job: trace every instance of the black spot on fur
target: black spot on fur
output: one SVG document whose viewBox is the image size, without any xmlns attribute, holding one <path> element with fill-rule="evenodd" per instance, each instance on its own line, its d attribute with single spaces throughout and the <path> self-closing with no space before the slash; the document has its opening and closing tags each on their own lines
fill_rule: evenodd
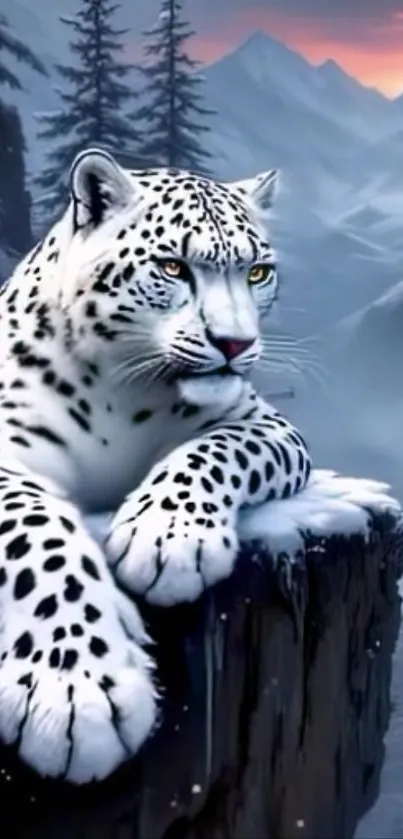
<svg viewBox="0 0 403 839">
<path fill-rule="evenodd" d="M 144 409 L 140 411 L 133 415 L 133 423 L 141 423 L 146 421 L 152 417 L 153 413 L 150 409 Z"/>
<path fill-rule="evenodd" d="M 256 470 L 252 470 L 249 479 L 248 489 L 250 494 L 255 494 L 261 486 L 261 478 L 259 472 Z"/>
<path fill-rule="evenodd" d="M 190 486 L 192 484 L 193 480 L 192 476 L 189 476 L 182 472 L 180 472 L 175 475 L 172 482 L 182 484 L 186 486 Z"/>
<path fill-rule="evenodd" d="M 217 507 L 214 503 L 210 502 L 203 502 L 202 507 L 203 511 L 207 514 L 211 514 L 217 512 L 218 508 Z"/>
<path fill-rule="evenodd" d="M 99 581 L 101 578 L 97 567 L 95 563 L 91 558 L 86 555 L 82 555 L 81 560 L 81 564 L 84 571 L 93 579 Z"/>
<path fill-rule="evenodd" d="M 224 475 L 222 469 L 217 466 L 213 466 L 210 472 L 211 477 L 219 484 L 222 485 L 224 482 Z"/>
<path fill-rule="evenodd" d="M 61 555 L 53 555 L 46 560 L 43 565 L 44 570 L 48 572 L 54 572 L 60 570 L 66 563 L 66 559 Z"/>
<path fill-rule="evenodd" d="M 57 669 L 60 665 L 60 649 L 56 646 L 52 651 L 49 657 L 49 666 L 53 669 Z"/>
<path fill-rule="evenodd" d="M 43 543 L 43 548 L 46 550 L 53 550 L 58 549 L 65 546 L 65 542 L 63 539 L 57 538 L 48 538 L 50 539 L 46 539 Z"/>
<path fill-rule="evenodd" d="M 70 533 L 74 533 L 76 529 L 75 525 L 68 519 L 63 516 L 60 516 L 59 519 L 63 527 Z"/>
<path fill-rule="evenodd" d="M 152 482 L 152 485 L 157 485 L 163 481 L 168 476 L 168 472 L 169 471 L 165 470 L 154 478 Z"/>
<path fill-rule="evenodd" d="M 285 500 L 285 498 L 289 498 L 292 492 L 292 488 L 290 483 L 288 482 L 287 482 L 284 487 L 282 494 L 282 496 Z"/>
<path fill-rule="evenodd" d="M 84 608 L 84 614 L 85 620 L 89 623 L 95 623 L 101 616 L 101 612 L 95 607 L 91 604 L 86 604 Z"/>
<path fill-rule="evenodd" d="M 76 650 L 71 649 L 67 649 L 64 653 L 61 665 L 61 669 L 66 670 L 72 670 L 77 662 L 78 658 L 78 654 Z"/>
<path fill-rule="evenodd" d="M 92 636 L 89 646 L 90 652 L 94 655 L 99 658 L 103 657 L 109 650 L 108 646 L 104 640 L 96 636 Z"/>
<path fill-rule="evenodd" d="M 73 408 L 70 407 L 68 410 L 69 415 L 80 428 L 88 433 L 91 429 L 91 426 L 87 419 L 84 417 Z"/>
<path fill-rule="evenodd" d="M 174 511 L 178 509 L 178 504 L 175 504 L 169 497 L 165 497 L 162 501 L 161 504 L 161 508 L 168 511 Z"/>
<path fill-rule="evenodd" d="M 14 519 L 10 519 L 8 520 L 4 520 L 4 521 L 0 523 L 0 536 L 5 534 L 9 532 L 16 527 L 16 520 Z M 23 523 L 25 523 L 24 521 L 23 519 Z"/>
<path fill-rule="evenodd" d="M 188 466 L 193 470 L 200 470 L 203 466 L 207 464 L 206 459 L 202 456 L 196 453 L 188 453 Z"/>
<path fill-rule="evenodd" d="M 22 521 L 23 524 L 30 527 L 43 526 L 49 522 L 49 518 L 45 515 L 39 514 L 31 514 L 24 517 Z"/>
<path fill-rule="evenodd" d="M 64 597 L 67 602 L 75 602 L 79 600 L 84 589 L 83 585 L 78 581 L 74 575 L 70 574 L 66 576 L 64 593 Z"/>
<path fill-rule="evenodd" d="M 26 631 L 16 641 L 14 645 L 14 650 L 16 658 L 24 659 L 29 657 L 31 655 L 33 648 L 33 638 L 30 632 Z"/>
<path fill-rule="evenodd" d="M 60 447 L 66 448 L 67 446 L 64 440 L 52 430 L 44 426 L 27 426 L 26 430 L 38 437 L 43 439 Z"/>
<path fill-rule="evenodd" d="M 13 595 L 16 600 L 22 600 L 34 590 L 36 585 L 34 573 L 30 568 L 26 568 L 19 572 L 15 579 Z"/>
<path fill-rule="evenodd" d="M 14 538 L 13 540 L 6 545 L 5 553 L 8 560 L 17 560 L 22 558 L 27 555 L 30 551 L 32 547 L 31 543 L 28 540 L 27 533 L 22 533 Z"/>
<path fill-rule="evenodd" d="M 234 455 L 236 460 L 238 464 L 242 470 L 246 470 L 248 468 L 249 464 L 248 460 L 244 453 L 240 450 L 239 449 L 235 449 Z"/>
<path fill-rule="evenodd" d="M 34 615 L 42 619 L 47 619 L 53 616 L 57 611 L 58 606 L 57 601 L 56 595 L 52 594 L 52 595 L 42 599 L 37 606 L 35 610 Z"/>
<path fill-rule="evenodd" d="M 204 476 L 202 476 L 201 479 L 201 484 L 205 491 L 209 493 L 213 493 L 214 491 L 214 487 L 210 480 L 208 479 Z"/>
<path fill-rule="evenodd" d="M 261 449 L 259 445 L 253 441 L 252 440 L 249 440 L 245 441 L 245 448 L 251 453 L 256 455 L 261 454 Z"/>
</svg>

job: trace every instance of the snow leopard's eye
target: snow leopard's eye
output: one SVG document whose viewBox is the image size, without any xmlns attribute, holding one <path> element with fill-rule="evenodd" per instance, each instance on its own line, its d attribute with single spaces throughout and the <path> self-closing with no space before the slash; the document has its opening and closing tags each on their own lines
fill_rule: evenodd
<svg viewBox="0 0 403 839">
<path fill-rule="evenodd" d="M 273 279 L 275 270 L 273 264 L 256 264 L 249 270 L 248 277 L 248 283 L 251 285 L 260 283 L 264 282 L 268 280 L 270 281 Z"/>
<path fill-rule="evenodd" d="M 162 271 L 167 277 L 176 278 L 180 278 L 187 279 L 188 274 L 188 270 L 186 265 L 179 260 L 168 259 L 170 260 L 160 260 L 159 265 Z"/>
</svg>

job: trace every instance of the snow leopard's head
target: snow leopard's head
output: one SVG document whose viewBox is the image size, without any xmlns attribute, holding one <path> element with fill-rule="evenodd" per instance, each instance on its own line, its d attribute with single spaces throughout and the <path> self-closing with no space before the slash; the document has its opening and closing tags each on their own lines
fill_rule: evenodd
<svg viewBox="0 0 403 839">
<path fill-rule="evenodd" d="M 215 374 L 244 375 L 260 355 L 259 319 L 276 298 L 278 282 L 273 250 L 267 238 L 267 216 L 276 190 L 277 172 L 269 171 L 247 180 L 230 183 L 222 183 L 184 171 L 163 169 L 126 172 L 105 152 L 90 150 L 79 155 L 71 170 L 71 204 L 60 225 L 64 238 L 64 278 L 61 294 L 72 318 L 79 348 L 106 344 L 108 352 L 120 351 L 132 369 L 163 377 L 189 378 Z"/>
</svg>

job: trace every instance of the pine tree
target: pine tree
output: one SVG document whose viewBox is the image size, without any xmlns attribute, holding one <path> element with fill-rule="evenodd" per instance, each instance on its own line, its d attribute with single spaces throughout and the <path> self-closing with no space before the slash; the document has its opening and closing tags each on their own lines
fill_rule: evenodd
<svg viewBox="0 0 403 839">
<path fill-rule="evenodd" d="M 137 139 L 136 132 L 131 123 L 122 112 L 135 94 L 125 79 L 132 70 L 131 66 L 120 61 L 119 56 L 122 52 L 122 38 L 128 31 L 116 29 L 113 25 L 113 18 L 120 5 L 108 0 L 80 0 L 80 6 L 74 17 L 60 19 L 73 32 L 69 47 L 72 57 L 71 66 L 56 64 L 56 70 L 67 87 L 58 91 L 61 105 L 60 111 L 38 117 L 43 127 L 38 134 L 40 139 L 55 144 L 48 154 L 46 167 L 35 183 L 45 192 L 40 200 L 42 209 L 47 211 L 47 226 L 49 223 L 49 213 L 56 216 L 65 207 L 67 196 L 67 174 L 75 155 L 86 147 L 95 146 L 114 153 L 133 149 Z"/>
<path fill-rule="evenodd" d="M 47 75 L 44 65 L 37 58 L 32 51 L 10 32 L 9 24 L 7 19 L 4 14 L 0 13 L 0 56 L 3 51 L 19 62 L 25 64 L 37 72 Z M 15 90 L 21 90 L 22 86 L 17 76 L 0 59 L 0 86 L 5 85 Z"/>
<path fill-rule="evenodd" d="M 24 155 L 25 145 L 21 120 L 16 109 L 6 105 L 0 99 L 0 242 L 2 249 L 17 258 L 29 248 L 32 242 L 30 218 L 31 198 L 26 188 L 26 176 Z M 47 75 L 45 67 L 29 48 L 11 33 L 8 21 L 4 14 L 0 14 L 0 56 L 7 54 L 13 59 L 26 65 L 36 72 Z M 15 72 L 5 65 L 4 60 L 0 60 L 0 85 L 16 90 L 22 90 L 23 86 Z"/>
<path fill-rule="evenodd" d="M 147 125 L 147 139 L 140 148 L 140 157 L 152 160 L 156 164 L 208 174 L 205 163 L 212 155 L 203 147 L 198 135 L 205 134 L 211 128 L 199 119 L 211 116 L 215 112 L 203 107 L 200 89 L 202 79 L 198 72 L 200 63 L 190 58 L 185 49 L 186 42 L 195 34 L 182 18 L 182 5 L 180 0 L 163 0 L 158 22 L 154 28 L 144 33 L 146 40 L 145 53 L 150 62 L 141 69 L 146 81 L 144 92 L 147 102 L 133 117 L 137 121 L 145 120 Z"/>
<path fill-rule="evenodd" d="M 0 103 L 0 203 L 1 207 L 0 222 L 0 242 L 8 252 L 12 252 L 18 257 L 26 252 L 32 244 L 32 235 L 30 219 L 31 201 L 30 195 L 26 188 L 26 176 L 24 156 L 25 146 L 21 120 L 17 110 L 10 106 L 6 106 Z"/>
</svg>

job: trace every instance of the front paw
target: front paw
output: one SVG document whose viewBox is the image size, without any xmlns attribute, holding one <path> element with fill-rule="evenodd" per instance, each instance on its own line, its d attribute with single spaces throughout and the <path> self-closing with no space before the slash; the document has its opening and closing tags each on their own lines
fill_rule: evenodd
<svg viewBox="0 0 403 839">
<path fill-rule="evenodd" d="M 239 546 L 234 517 L 228 515 L 228 509 L 206 502 L 205 498 L 193 499 L 184 504 L 173 504 L 174 509 L 164 509 L 162 501 L 141 500 L 145 497 L 139 491 L 132 494 L 122 506 L 112 522 L 110 534 L 106 542 L 106 552 L 113 572 L 121 584 L 131 591 L 144 597 L 148 602 L 158 605 L 168 606 L 187 601 L 194 601 L 208 587 L 229 576 L 233 569 Z"/>
</svg>

